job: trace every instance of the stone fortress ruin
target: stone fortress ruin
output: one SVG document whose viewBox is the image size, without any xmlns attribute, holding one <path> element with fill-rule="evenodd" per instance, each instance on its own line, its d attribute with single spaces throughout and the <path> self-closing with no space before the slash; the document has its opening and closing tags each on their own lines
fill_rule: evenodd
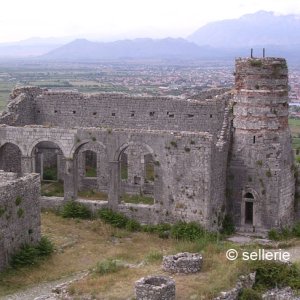
<svg viewBox="0 0 300 300">
<path fill-rule="evenodd" d="M 108 198 L 97 202 L 98 207 L 109 207 L 145 223 L 174 222 L 178 220 L 199 222 L 208 230 L 217 230 L 221 225 L 225 214 L 231 215 L 237 228 L 242 231 L 257 232 L 290 225 L 294 221 L 295 212 L 294 203 L 295 185 L 290 131 L 288 125 L 288 72 L 286 61 L 280 58 L 242 58 L 236 60 L 235 89 L 224 93 L 217 90 L 202 93 L 193 99 L 188 99 L 128 96 L 119 94 L 85 94 L 43 89 L 32 87 L 17 88 L 12 92 L 8 110 L 0 116 L 0 169 L 17 174 L 19 181 L 32 180 L 29 173 L 40 173 L 42 179 L 50 169 L 55 171 L 55 180 L 63 181 L 64 195 L 60 202 L 79 199 L 78 192 L 91 190 L 103 193 Z M 125 195 L 147 195 L 155 200 L 150 204 L 136 204 L 123 202 Z M 1 176 L 3 188 L 10 190 L 5 186 L 10 179 Z M 54 198 L 43 197 L 43 201 L 54 202 Z M 1 203 L 7 199 L 1 192 Z M 15 185 L 14 193 L 23 186 Z M 0 215 L 1 225 L 4 217 Z"/>
</svg>

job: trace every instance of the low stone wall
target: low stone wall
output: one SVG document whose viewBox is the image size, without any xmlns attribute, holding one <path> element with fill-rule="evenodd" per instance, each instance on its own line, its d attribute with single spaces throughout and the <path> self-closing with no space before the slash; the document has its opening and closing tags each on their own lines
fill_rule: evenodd
<svg viewBox="0 0 300 300">
<path fill-rule="evenodd" d="M 135 285 L 136 299 L 139 300 L 175 300 L 175 282 L 172 278 L 163 276 L 147 276 L 149 277 L 144 277 L 137 281 L 136 281 Z"/>
<path fill-rule="evenodd" d="M 191 273 L 195 273 L 200 271 L 202 266 L 203 260 L 202 255 L 198 253 L 191 253 L 185 252 L 183 253 L 179 253 L 175 255 L 165 256 L 163 258 L 163 267 L 162 265 L 163 270 L 172 273 L 182 273 L 186 274 Z"/>
<path fill-rule="evenodd" d="M 23 244 L 36 244 L 40 239 L 40 178 L 38 174 L 29 174 L 23 177 L 17 178 L 15 174 L 10 173 L 6 174 L 1 171 L 0 182 L 0 272 L 8 265 L 12 255 L 18 251 Z"/>
</svg>

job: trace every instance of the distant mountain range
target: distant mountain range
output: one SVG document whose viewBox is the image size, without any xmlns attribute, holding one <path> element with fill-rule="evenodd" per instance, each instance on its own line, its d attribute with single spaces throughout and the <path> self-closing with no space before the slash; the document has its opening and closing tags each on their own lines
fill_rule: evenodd
<svg viewBox="0 0 300 300">
<path fill-rule="evenodd" d="M 200 46 L 181 38 L 176 39 L 172 38 L 161 39 L 139 38 L 140 39 L 128 40 L 123 40 L 105 43 L 101 42 L 93 42 L 83 39 L 76 40 L 50 52 L 43 56 L 44 59 L 59 60 L 88 60 L 111 59 L 122 59 L 145 58 L 156 58 L 165 59 L 180 58 L 193 59 L 202 57 L 208 55 L 210 52 L 210 47 L 204 46 Z"/>
<path fill-rule="evenodd" d="M 219 48 L 233 48 L 261 46 L 276 45 L 284 46 L 299 45 L 300 43 L 300 16 L 292 15 L 275 16 L 273 12 L 260 11 L 256 13 L 244 15 L 238 19 L 227 20 L 210 23 L 202 27 L 188 37 L 188 40 L 194 42 L 199 45 L 207 45 Z"/>
<path fill-rule="evenodd" d="M 245 15 L 238 19 L 226 20 L 207 24 L 196 31 L 186 39 L 180 38 L 172 38 L 158 39 L 142 38 L 131 40 L 121 40 L 113 42 L 101 42 L 89 41 L 85 39 L 57 38 L 44 39 L 38 38 L 29 39 L 18 43 L 0 44 L 0 57 L 37 57 L 37 59 L 67 61 L 113 59 L 218 59 L 223 58 L 232 59 L 237 56 L 249 56 L 250 48 L 254 48 L 256 56 L 261 56 L 263 47 L 265 47 L 268 56 L 283 56 L 289 59 L 300 59 L 300 16 L 291 15 L 281 16 L 277 16 L 270 12 L 261 11 L 256 13 Z"/>
</svg>

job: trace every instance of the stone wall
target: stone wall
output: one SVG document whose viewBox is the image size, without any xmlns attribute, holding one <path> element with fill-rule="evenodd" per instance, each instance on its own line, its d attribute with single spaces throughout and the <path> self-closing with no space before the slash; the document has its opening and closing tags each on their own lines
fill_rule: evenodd
<svg viewBox="0 0 300 300">
<path fill-rule="evenodd" d="M 20 126 L 36 124 L 69 128 L 76 127 L 136 128 L 147 129 L 181 130 L 188 131 L 202 131 L 215 132 L 219 131 L 222 124 L 224 109 L 224 102 L 216 100 L 215 96 L 218 92 L 223 94 L 224 90 L 201 93 L 197 96 L 197 99 L 189 99 L 161 97 L 140 97 L 128 96 L 121 94 L 83 94 L 75 92 L 57 91 L 49 91 L 33 87 L 26 87 L 13 90 L 11 97 L 11 101 L 8 106 L 8 111 L 0 114 L 0 123 L 15 126 Z"/>
<path fill-rule="evenodd" d="M 24 244 L 36 244 L 40 238 L 40 203 L 39 199 L 40 195 L 40 177 L 36 174 L 29 174 L 23 177 L 17 178 L 17 175 L 13 173 L 3 173 L 3 170 L 0 174 L 0 247 L 0 272 L 7 266 L 12 255 Z"/>
<path fill-rule="evenodd" d="M 42 89 L 34 87 L 25 87 L 21 88 L 18 88 L 12 91 L 9 104 L 7 106 L 7 110 L 0 114 L 0 123 L 4 124 L 8 124 L 14 126 L 23 126 L 29 124 L 35 124 L 35 105 L 34 101 L 35 97 L 43 91 Z"/>
</svg>

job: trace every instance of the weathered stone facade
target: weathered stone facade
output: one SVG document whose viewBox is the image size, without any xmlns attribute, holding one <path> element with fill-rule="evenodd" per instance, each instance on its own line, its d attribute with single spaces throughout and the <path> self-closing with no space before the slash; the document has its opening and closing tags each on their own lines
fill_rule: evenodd
<svg viewBox="0 0 300 300">
<path fill-rule="evenodd" d="M 36 244 L 40 238 L 40 179 L 38 174 L 28 174 L 22 177 L 18 177 L 16 173 L 9 173 L 0 171 L 0 272 L 7 266 L 12 255 L 24 244 Z"/>
<path fill-rule="evenodd" d="M 295 184 L 293 166 L 293 156 L 291 146 L 291 137 L 288 125 L 288 72 L 285 59 L 276 58 L 265 58 L 263 59 L 237 59 L 236 64 L 236 93 L 234 98 L 233 119 L 233 137 L 230 154 L 230 163 L 228 171 L 228 183 L 227 187 L 228 201 L 228 207 L 232 214 L 236 223 L 241 229 L 254 232 L 275 227 L 284 227 L 289 225 L 293 222 L 294 210 L 294 200 Z"/>
<path fill-rule="evenodd" d="M 292 157 L 289 130 L 287 124 L 288 109 L 287 88 L 287 68 L 283 59 L 268 58 L 264 59 L 237 59 L 236 90 L 216 95 L 216 91 L 206 92 L 192 99 L 145 97 L 135 97 L 118 94 L 82 94 L 75 92 L 51 91 L 30 87 L 13 90 L 8 110 L 0 118 L 0 168 L 24 174 L 34 172 L 42 173 L 51 164 L 57 172 L 55 179 L 64 182 L 64 199 L 78 199 L 78 192 L 91 189 L 107 194 L 109 200 L 101 202 L 101 206 L 109 206 L 145 223 L 173 222 L 177 220 L 196 221 L 213 230 L 219 228 L 226 212 L 233 215 L 236 225 L 242 229 L 261 230 L 287 225 L 293 221 L 294 181 L 292 171 Z M 151 195 L 154 199 L 154 205 L 122 203 L 123 194 Z M 87 164 L 93 164 L 90 171 Z M 127 172 L 122 169 L 126 164 Z M 232 104 L 234 104 L 232 122 Z"/>
</svg>

